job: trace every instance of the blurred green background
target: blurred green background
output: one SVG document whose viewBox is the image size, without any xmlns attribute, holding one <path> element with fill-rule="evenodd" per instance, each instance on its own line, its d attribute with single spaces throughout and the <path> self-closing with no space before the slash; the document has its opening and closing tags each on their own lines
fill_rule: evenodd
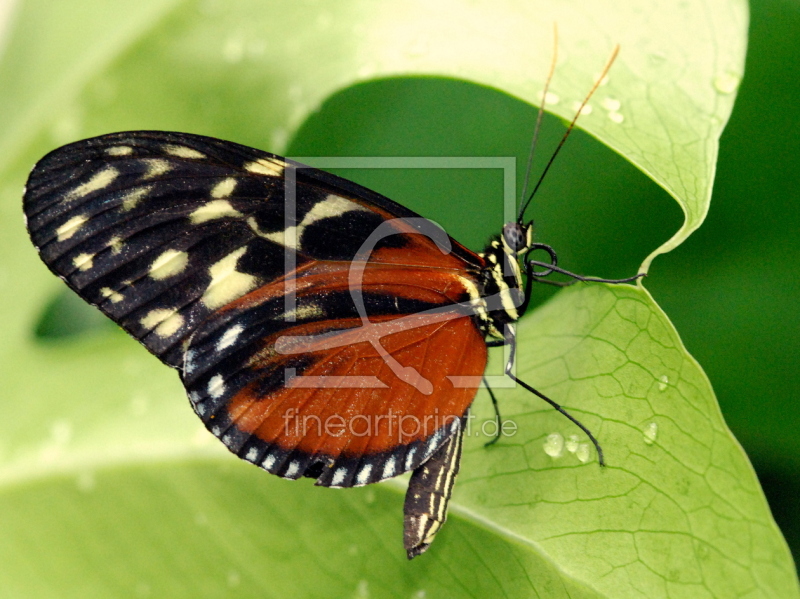
<svg viewBox="0 0 800 599">
<path fill-rule="evenodd" d="M 800 257 L 796 240 L 799 227 L 797 172 L 800 78 L 797 43 L 800 38 L 800 2 L 765 0 L 753 4 L 746 72 L 730 123 L 723 136 L 711 210 L 705 224 L 677 249 L 656 259 L 645 282 L 711 380 L 727 422 L 754 463 L 775 516 L 797 558 L 800 554 L 800 512 L 794 504 L 800 489 L 800 383 L 797 378 L 800 322 L 796 307 L 800 286 L 794 268 Z M 189 99 L 167 115 L 160 111 L 161 89 L 148 89 L 161 48 L 158 38 L 146 39 L 119 60 L 124 82 L 101 76 L 82 95 L 81 100 L 32 145 L 52 147 L 73 139 L 75 132 L 101 133 L 95 122 L 118 123 L 118 128 L 174 128 L 208 114 L 208 127 L 195 132 L 216 135 L 276 152 L 284 143 L 287 156 L 516 156 L 523 170 L 536 109 L 497 91 L 455 80 L 417 77 L 363 82 L 337 93 L 305 121 L 291 139 L 279 130 L 266 132 L 257 126 L 269 111 L 288 111 L 289 99 L 280 106 L 240 101 L 260 93 L 260 80 L 253 72 L 264 65 L 197 72 L 192 64 L 169 75 Z M 674 200 L 630 164 L 581 131 L 575 131 L 530 210 L 537 223 L 537 239 L 558 249 L 561 264 L 572 271 L 606 277 L 631 276 L 645 257 L 679 228 L 683 218 Z M 497 196 L 501 181 L 498 171 L 354 170 L 337 172 L 376 190 L 443 224 L 451 235 L 477 251 L 503 223 Z M 182 395 L 174 376 L 143 353 L 134 364 L 126 351 L 131 345 L 103 318 L 65 290 L 48 282 L 41 293 L 29 289 L 40 315 L 30 333 L 54 353 L 74 343 L 75 356 L 103 353 L 113 367 L 118 354 L 122 378 L 164 380 L 164 394 Z M 192 474 L 175 480 L 167 467 L 160 466 L 120 485 L 153 485 L 152 506 L 129 506 L 134 524 L 170 500 L 169 492 L 162 497 L 164 483 L 178 494 L 200 493 Z M 558 118 L 546 116 L 536 173 L 565 129 Z M 243 510 L 280 512 L 282 503 L 266 504 L 256 499 L 265 487 L 255 483 Z M 87 388 L 109 391 L 118 377 L 112 369 L 86 381 Z M 209 497 L 226 495 L 224 465 L 207 493 Z M 225 47 L 232 64 L 259 48 Z M 264 541 L 271 553 L 291 552 L 277 538 Z M 21 155 L 11 167 L 26 170 L 38 156 Z M 544 302 L 554 291 L 546 287 L 535 291 L 534 302 Z M 377 518 L 371 499 L 356 516 Z M 147 409 L 149 399 L 134 398 L 132 411 Z M 133 543 L 147 543 L 159 531 L 146 531 Z M 138 106 L 135 123 L 124 106 Z M 14 508 L 36 514 L 36 506 L 19 505 Z M 69 435 L 54 425 L 53 439 Z M 70 363 L 54 360 L 54 368 L 69 369 Z M 34 413 L 27 424 L 43 427 Z M 21 218 L 16 207 L 3 216 Z M 77 482 L 91 489 L 92 477 Z M 346 516 L 331 526 L 347 527 Z M 188 408 L 176 401 L 175 413 Z M 75 491 L 65 482 L 63 495 Z M 311 511 L 319 498 L 307 499 Z M 184 26 L 179 20 L 163 28 Z"/>
</svg>

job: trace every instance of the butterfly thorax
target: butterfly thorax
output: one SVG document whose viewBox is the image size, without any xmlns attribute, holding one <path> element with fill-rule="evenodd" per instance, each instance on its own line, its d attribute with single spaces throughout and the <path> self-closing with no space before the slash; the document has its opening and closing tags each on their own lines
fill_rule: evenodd
<svg viewBox="0 0 800 599">
<path fill-rule="evenodd" d="M 478 312 L 477 316 L 481 330 L 488 336 L 502 339 L 504 326 L 518 320 L 521 315 L 518 310 L 524 300 L 524 294 L 522 288 L 522 276 L 519 264 L 519 256 L 530 248 L 532 241 L 532 224 L 522 225 L 515 223 L 509 223 L 504 226 L 502 234 L 491 239 L 480 256 L 484 259 L 485 265 L 481 270 L 479 278 L 479 291 L 486 309 Z"/>
</svg>

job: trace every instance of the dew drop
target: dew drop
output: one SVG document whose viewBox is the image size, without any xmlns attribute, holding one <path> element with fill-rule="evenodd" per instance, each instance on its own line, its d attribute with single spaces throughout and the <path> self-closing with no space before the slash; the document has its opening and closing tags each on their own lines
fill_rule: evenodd
<svg viewBox="0 0 800 599">
<path fill-rule="evenodd" d="M 618 112 L 621 107 L 621 102 L 615 98 L 607 97 L 602 100 L 601 104 L 603 108 L 611 112 Z"/>
<path fill-rule="evenodd" d="M 564 447 L 564 437 L 559 433 L 550 433 L 548 436 L 543 446 L 545 453 L 551 457 L 556 458 L 561 457 Z"/>
<path fill-rule="evenodd" d="M 658 432 L 658 427 L 657 423 L 651 422 L 645 427 L 643 432 L 644 442 L 648 445 L 652 445 L 656 440 Z"/>
<path fill-rule="evenodd" d="M 578 435 L 574 434 L 568 437 L 565 443 L 565 448 L 571 453 L 576 453 L 579 445 L 579 439 Z"/>
<path fill-rule="evenodd" d="M 737 74 L 727 71 L 715 77 L 713 83 L 715 88 L 719 93 L 726 94 L 734 93 L 738 87 L 741 81 L 741 76 Z"/>
<path fill-rule="evenodd" d="M 598 84 L 600 86 L 604 86 L 608 84 L 609 80 L 609 74 L 605 74 Z M 601 73 L 597 72 L 594 76 L 593 80 L 597 82 L 600 77 Z"/>
<path fill-rule="evenodd" d="M 556 94 L 552 92 L 548 91 L 544 96 L 541 91 L 538 95 L 540 103 L 544 99 L 545 104 L 550 106 L 558 104 L 560 101 L 560 97 Z"/>
<path fill-rule="evenodd" d="M 591 453 L 590 451 L 590 447 L 588 443 L 581 443 L 578 447 L 575 454 L 578 459 L 581 463 L 586 463 L 589 461 Z"/>
<path fill-rule="evenodd" d="M 593 109 L 591 105 L 587 104 L 581 108 L 581 102 L 572 102 L 571 108 L 576 113 L 579 109 L 581 115 L 587 115 L 591 114 Z"/>
<path fill-rule="evenodd" d="M 669 380 L 667 375 L 662 375 L 658 380 L 658 387 L 659 391 L 663 392 L 667 389 L 669 384 Z"/>
<path fill-rule="evenodd" d="M 609 119 L 613 122 L 617 124 L 619 124 L 623 122 L 624 121 L 624 117 L 621 113 L 617 112 L 610 112 L 608 115 Z"/>
<path fill-rule="evenodd" d="M 427 595 L 427 592 L 423 589 L 421 589 L 417 591 L 412 595 L 412 599 L 426 599 Z"/>
</svg>

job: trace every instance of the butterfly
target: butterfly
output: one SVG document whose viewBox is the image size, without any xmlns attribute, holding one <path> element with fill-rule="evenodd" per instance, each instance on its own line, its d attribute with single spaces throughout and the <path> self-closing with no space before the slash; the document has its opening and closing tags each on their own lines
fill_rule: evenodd
<svg viewBox="0 0 800 599">
<path fill-rule="evenodd" d="M 44 263 L 86 301 L 97 307 L 167 365 L 178 370 L 192 407 L 209 431 L 237 456 L 285 479 L 309 477 L 326 488 L 362 486 L 412 472 L 404 506 L 404 546 L 410 560 L 427 549 L 442 526 L 459 465 L 467 412 L 483 378 L 489 346 L 515 343 L 513 324 L 527 308 L 531 282 L 557 271 L 588 281 L 558 267 L 551 247 L 532 242 L 533 222 L 511 222 L 479 254 L 465 248 L 433 223 L 388 198 L 345 179 L 260 150 L 195 134 L 154 131 L 111 133 L 62 146 L 39 160 L 28 178 L 23 203 L 29 234 Z M 600 446 L 590 432 L 554 402 L 511 374 L 509 361 L 508 375 L 553 405 L 590 435 L 603 462 Z M 534 250 L 546 250 L 552 259 L 545 263 L 529 257 Z"/>
</svg>

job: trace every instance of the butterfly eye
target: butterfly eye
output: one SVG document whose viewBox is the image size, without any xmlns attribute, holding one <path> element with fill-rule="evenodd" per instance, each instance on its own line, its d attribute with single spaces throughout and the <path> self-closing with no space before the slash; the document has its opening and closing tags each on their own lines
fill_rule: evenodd
<svg viewBox="0 0 800 599">
<path fill-rule="evenodd" d="M 518 223 L 506 223 L 503 228 L 503 239 L 506 246 L 515 253 L 519 253 L 526 249 L 530 244 L 529 233 L 532 227 L 532 222 L 527 225 L 522 225 Z"/>
</svg>

